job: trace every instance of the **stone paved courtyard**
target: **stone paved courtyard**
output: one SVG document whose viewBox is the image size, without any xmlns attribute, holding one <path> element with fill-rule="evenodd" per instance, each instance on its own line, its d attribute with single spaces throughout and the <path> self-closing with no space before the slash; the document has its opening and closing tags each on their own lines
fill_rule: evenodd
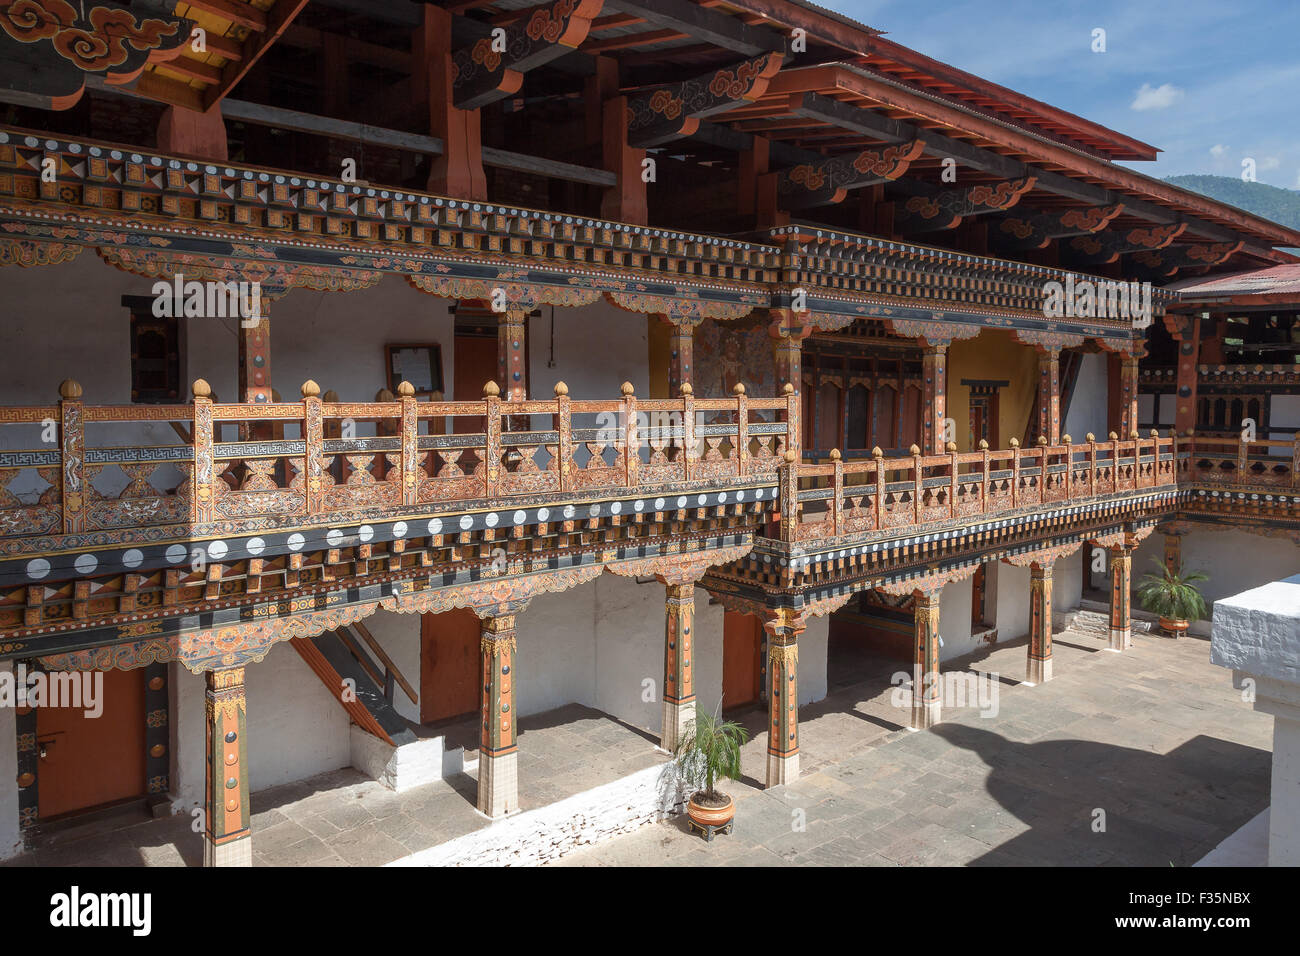
<svg viewBox="0 0 1300 956">
<path fill-rule="evenodd" d="M 1036 864 L 1191 865 L 1267 805 L 1272 721 L 1243 703 L 1227 672 L 1208 663 L 1209 641 L 1136 635 L 1133 651 L 1110 653 L 1095 634 L 1066 631 L 1055 640 L 1055 679 L 1039 687 L 1024 686 L 1025 643 L 1009 643 L 945 664 L 946 670 L 997 674 L 997 716 L 981 718 L 977 700 L 944 708 L 944 722 L 928 733 L 906 730 L 910 710 L 891 704 L 890 677 L 900 662 L 831 653 L 832 688 L 827 700 L 800 709 L 801 778 L 792 785 L 764 791 L 766 709 L 755 705 L 737 714 L 755 736 L 743 750 L 743 780 L 728 787 L 738 804 L 737 830 L 706 845 L 679 817 L 567 856 L 559 865 L 1013 865 Z M 254 859 L 257 865 L 380 865 L 489 825 L 474 809 L 475 779 L 469 774 L 397 794 L 349 769 L 253 794 Z M 585 707 L 571 706 L 521 720 L 520 795 L 524 809 L 542 806 L 661 762 L 651 736 Z M 202 845 L 188 815 L 148 821 L 139 816 L 90 822 L 44 837 L 42 846 L 8 865 L 199 865 Z M 1105 812 L 1105 832 L 1092 832 L 1095 810 Z"/>
<path fill-rule="evenodd" d="M 1232 688 L 1229 672 L 1208 663 L 1209 641 L 1135 635 L 1136 648 L 1122 654 L 1105 651 L 1097 635 L 1066 631 L 1055 639 L 1055 679 L 1037 688 L 1022 684 L 1026 654 L 1023 640 L 946 665 L 1001 673 L 998 716 L 984 719 L 975 707 L 945 709 L 944 722 L 928 733 L 902 729 L 908 712 L 892 706 L 882 678 L 834 690 L 825 702 L 800 710 L 801 779 L 790 785 L 762 791 L 765 742 L 760 736 L 743 750 L 744 779 L 727 787 L 737 802 L 737 828 L 707 844 L 678 818 L 567 856 L 557 865 L 1191 865 L 1265 807 L 1268 801 L 1272 719 L 1253 711 Z M 766 725 L 763 712 L 744 714 L 751 731 Z M 1093 832 L 1097 810 L 1104 811 L 1105 832 Z M 878 661 L 881 675 L 897 669 Z"/>
</svg>

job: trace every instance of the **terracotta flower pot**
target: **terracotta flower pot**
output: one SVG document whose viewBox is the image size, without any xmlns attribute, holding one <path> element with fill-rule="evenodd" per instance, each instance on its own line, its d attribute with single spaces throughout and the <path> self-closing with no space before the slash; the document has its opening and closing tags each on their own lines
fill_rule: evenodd
<svg viewBox="0 0 1300 956">
<path fill-rule="evenodd" d="M 1170 619 L 1163 617 L 1159 617 L 1159 623 L 1160 627 L 1175 638 L 1181 637 L 1186 633 L 1190 626 L 1189 621 L 1181 619 Z"/>
<path fill-rule="evenodd" d="M 735 815 L 735 806 L 731 796 L 722 794 L 728 798 L 725 806 L 716 808 L 703 806 L 696 802 L 697 794 L 691 796 L 688 806 L 688 815 L 691 821 L 711 839 L 712 833 L 730 825 Z"/>
</svg>

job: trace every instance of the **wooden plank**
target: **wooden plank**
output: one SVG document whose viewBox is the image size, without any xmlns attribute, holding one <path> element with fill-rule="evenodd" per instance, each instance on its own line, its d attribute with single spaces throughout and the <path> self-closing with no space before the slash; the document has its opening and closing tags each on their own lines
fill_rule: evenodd
<svg viewBox="0 0 1300 956">
<path fill-rule="evenodd" d="M 750 56 L 768 52 L 786 52 L 785 36 L 767 28 L 751 26 L 734 17 L 708 9 L 686 0 L 607 0 L 607 9 L 636 15 L 649 22 L 711 44 Z"/>
</svg>

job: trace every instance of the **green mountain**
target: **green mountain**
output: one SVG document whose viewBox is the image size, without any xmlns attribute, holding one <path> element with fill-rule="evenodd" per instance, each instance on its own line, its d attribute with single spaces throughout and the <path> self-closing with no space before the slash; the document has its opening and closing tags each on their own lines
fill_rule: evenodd
<svg viewBox="0 0 1300 956">
<path fill-rule="evenodd" d="M 1300 191 L 1281 188 L 1257 182 L 1245 182 L 1238 177 L 1211 175 L 1183 175 L 1166 178 L 1167 182 L 1229 204 L 1287 227 L 1300 230 Z"/>
</svg>

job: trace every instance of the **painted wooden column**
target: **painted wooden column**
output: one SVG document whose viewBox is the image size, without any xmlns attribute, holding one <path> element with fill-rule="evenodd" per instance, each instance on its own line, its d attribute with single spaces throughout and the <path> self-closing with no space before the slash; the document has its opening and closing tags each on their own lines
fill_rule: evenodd
<svg viewBox="0 0 1300 956">
<path fill-rule="evenodd" d="M 239 401 L 249 403 L 265 404 L 272 401 L 271 363 L 269 315 L 269 298 L 263 294 L 259 300 L 259 315 L 250 317 L 241 317 L 238 342 L 239 386 Z"/>
<path fill-rule="evenodd" d="M 60 490 L 63 534 L 75 534 L 85 530 L 85 513 L 87 498 L 84 486 L 84 452 L 85 438 L 84 407 L 82 401 L 82 386 L 74 380 L 68 379 L 60 383 L 60 411 L 59 432 L 61 465 L 60 472 Z"/>
<path fill-rule="evenodd" d="M 1046 437 L 1048 444 L 1054 446 L 1060 443 L 1061 433 L 1060 410 L 1060 349 L 1048 348 L 1039 348 L 1037 352 L 1038 358 L 1038 414 L 1037 437 Z"/>
<path fill-rule="evenodd" d="M 1197 417 L 1197 403 L 1198 367 L 1202 316 L 1192 316 L 1175 337 L 1178 352 L 1175 409 L 1175 430 L 1178 436 L 1190 436 L 1195 429 Z"/>
<path fill-rule="evenodd" d="M 914 661 L 912 719 L 911 726 L 913 730 L 926 729 L 940 722 L 941 717 L 939 643 L 940 611 L 940 595 L 939 591 L 929 592 L 917 590 L 915 594 L 914 615 Z"/>
<path fill-rule="evenodd" d="M 805 626 L 803 618 L 795 612 L 784 608 L 771 613 L 764 623 L 768 647 L 768 674 L 769 732 L 766 783 L 767 788 L 791 782 L 798 778 L 799 766 L 797 715 L 798 698 L 797 665 L 798 656 L 797 639 Z"/>
<path fill-rule="evenodd" d="M 945 449 L 944 423 L 946 416 L 946 344 L 927 345 L 923 352 L 923 431 L 922 442 L 924 455 L 942 454 Z"/>
<path fill-rule="evenodd" d="M 444 146 L 442 153 L 432 158 L 427 186 L 429 192 L 461 199 L 483 200 L 487 198 L 486 180 L 482 160 L 481 119 L 479 109 L 461 110 L 454 106 L 454 78 L 456 69 L 452 55 L 453 13 L 426 3 L 422 8 L 423 18 L 412 36 L 413 85 L 420 87 L 414 101 L 428 103 L 428 133 L 443 140 Z"/>
<path fill-rule="evenodd" d="M 669 343 L 670 348 L 668 382 L 668 398 L 680 397 L 683 384 L 693 384 L 693 343 L 695 327 L 689 321 L 675 322 L 663 317 L 670 326 Z"/>
<path fill-rule="evenodd" d="M 207 727 L 205 793 L 204 866 L 252 866 L 252 843 L 250 823 L 245 677 L 243 666 L 206 672 L 205 706 Z"/>
<path fill-rule="evenodd" d="M 484 618 L 481 624 L 481 731 L 477 806 L 479 811 L 490 817 L 499 817 L 518 810 L 518 795 L 515 696 L 513 692 L 516 645 L 515 617 L 512 613 Z"/>
<path fill-rule="evenodd" d="M 1120 545 L 1110 547 L 1110 585 L 1109 646 L 1111 650 L 1122 651 L 1132 647 L 1131 598 L 1131 580 L 1132 548 Z"/>
<path fill-rule="evenodd" d="M 693 686 L 694 631 L 694 583 L 666 583 L 667 594 L 665 622 L 665 656 L 661 738 L 661 747 L 673 753 L 689 728 L 695 722 L 696 702 Z"/>
<path fill-rule="evenodd" d="M 1181 534 L 1173 533 L 1165 533 L 1164 538 L 1163 561 L 1166 570 L 1171 573 L 1177 573 L 1182 564 L 1181 549 Z"/>
<path fill-rule="evenodd" d="M 498 314 L 498 377 L 501 387 L 501 397 L 503 401 L 523 401 L 527 399 L 528 381 L 526 362 L 526 332 L 527 312 L 523 310 L 508 310 Z"/>
<path fill-rule="evenodd" d="M 1122 440 L 1129 440 L 1136 433 L 1138 425 L 1138 383 L 1139 357 L 1125 353 L 1121 356 L 1120 365 L 1121 372 L 1120 393 L 1121 406 L 1120 413 L 1120 428 L 1119 433 Z"/>
<path fill-rule="evenodd" d="M 793 312 L 785 309 L 771 311 L 773 318 L 768 329 L 773 345 L 777 393 L 787 399 L 787 433 L 786 448 L 797 450 L 803 448 L 802 395 L 802 342 L 812 331 L 811 327 L 798 322 Z"/>
<path fill-rule="evenodd" d="M 1053 564 L 1050 560 L 1041 563 L 1036 562 L 1031 565 L 1030 588 L 1030 641 L 1029 645 L 1026 682 L 1030 684 L 1041 684 L 1052 678 L 1052 610 Z"/>
<path fill-rule="evenodd" d="M 617 176 L 617 184 L 605 189 L 601 201 L 601 217 L 627 223 L 644 225 L 648 222 L 647 181 L 657 178 L 644 165 L 647 155 L 645 150 L 632 148 L 627 139 L 628 97 L 618 96 L 607 100 L 604 105 L 602 147 L 603 167 Z"/>
</svg>

